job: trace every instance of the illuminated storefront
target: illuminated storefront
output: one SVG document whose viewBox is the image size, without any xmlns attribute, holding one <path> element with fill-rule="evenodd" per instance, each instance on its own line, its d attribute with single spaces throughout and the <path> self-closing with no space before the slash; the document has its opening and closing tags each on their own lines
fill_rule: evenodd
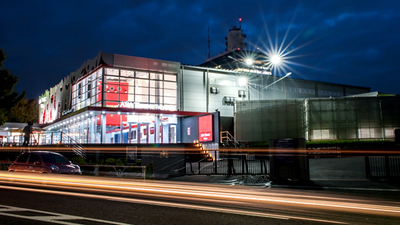
<svg viewBox="0 0 400 225">
<path fill-rule="evenodd" d="M 199 112 L 183 112 L 177 110 L 178 96 L 177 97 L 179 63 L 159 60 L 102 53 L 100 52 L 96 58 L 87 62 L 78 70 L 62 80 L 59 84 L 47 91 L 40 98 L 40 123 L 49 125 L 45 128 L 49 131 L 44 138 L 43 143 L 69 142 L 68 138 L 80 143 L 177 143 L 181 137 L 177 137 L 179 118 L 204 114 Z"/>
</svg>

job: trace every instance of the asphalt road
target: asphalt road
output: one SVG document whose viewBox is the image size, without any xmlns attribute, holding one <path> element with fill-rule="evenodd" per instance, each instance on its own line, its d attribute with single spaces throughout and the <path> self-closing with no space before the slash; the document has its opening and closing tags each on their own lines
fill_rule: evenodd
<svg viewBox="0 0 400 225">
<path fill-rule="evenodd" d="M 329 192 L 321 190 L 300 190 L 237 186 L 176 182 L 144 181 L 78 176 L 35 176 L 4 173 L 0 173 L 0 224 L 136 224 L 333 224 L 398 224 L 400 220 L 400 205 L 398 197 L 391 197 L 392 193 L 383 193 L 379 195 L 375 192 L 366 193 L 356 192 Z"/>
</svg>

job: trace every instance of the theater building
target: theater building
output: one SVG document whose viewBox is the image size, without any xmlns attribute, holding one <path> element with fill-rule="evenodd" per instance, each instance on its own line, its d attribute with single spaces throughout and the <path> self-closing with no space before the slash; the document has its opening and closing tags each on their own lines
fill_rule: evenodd
<svg viewBox="0 0 400 225">
<path fill-rule="evenodd" d="M 226 51 L 197 66 L 187 65 L 176 62 L 100 52 L 96 57 L 83 63 L 79 69 L 65 77 L 57 84 L 40 96 L 39 123 L 43 125 L 48 132 L 39 140 L 39 144 L 51 144 L 73 140 L 79 143 L 95 143 L 100 144 L 115 143 L 141 144 L 146 143 L 192 143 L 197 140 L 215 147 L 221 140 L 222 134 L 230 134 L 240 141 L 265 141 L 272 138 L 303 138 L 307 140 L 324 139 L 336 139 L 391 138 L 393 128 L 400 126 L 399 121 L 392 116 L 388 119 L 375 120 L 377 115 L 387 115 L 386 111 L 390 110 L 390 115 L 397 113 L 399 108 L 389 108 L 398 105 L 398 98 L 392 95 L 394 104 L 386 104 L 386 99 L 368 94 L 371 88 L 283 77 L 286 74 L 272 74 L 269 55 L 262 52 L 255 52 L 244 50 L 243 38 L 235 39 L 236 35 L 228 35 Z M 364 109 L 362 105 L 372 105 L 376 110 L 368 116 L 356 116 L 357 112 Z M 348 96 L 370 95 L 368 99 L 362 98 L 348 98 Z M 251 67 L 245 64 L 249 57 L 252 61 Z M 240 27 L 229 31 L 242 33 Z M 371 121 L 365 124 L 364 117 Z"/>
</svg>

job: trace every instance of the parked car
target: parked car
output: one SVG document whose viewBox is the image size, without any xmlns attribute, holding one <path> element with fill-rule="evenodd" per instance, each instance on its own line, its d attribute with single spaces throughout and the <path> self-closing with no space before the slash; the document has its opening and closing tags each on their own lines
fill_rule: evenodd
<svg viewBox="0 0 400 225">
<path fill-rule="evenodd" d="M 26 153 L 19 155 L 15 161 L 9 166 L 8 171 L 11 172 L 20 172 L 43 173 L 47 173 L 70 174 L 81 174 L 81 170 L 79 166 L 72 163 L 62 155 L 58 153 L 46 151 L 35 151 L 37 152 Z"/>
</svg>

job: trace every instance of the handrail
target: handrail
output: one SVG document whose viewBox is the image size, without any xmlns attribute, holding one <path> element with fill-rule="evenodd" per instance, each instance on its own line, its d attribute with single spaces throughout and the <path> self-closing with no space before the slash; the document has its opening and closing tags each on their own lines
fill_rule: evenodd
<svg viewBox="0 0 400 225">
<path fill-rule="evenodd" d="M 223 144 L 225 141 L 232 142 L 236 148 L 237 147 L 241 145 L 240 144 L 237 140 L 236 142 L 235 138 L 228 132 L 230 131 L 221 131 L 220 134 L 220 139 Z"/>
<path fill-rule="evenodd" d="M 82 145 L 71 137 L 65 133 L 61 131 L 45 131 L 45 134 L 51 134 L 51 139 L 50 144 L 55 144 L 53 143 L 68 145 L 66 146 L 72 147 L 72 151 L 77 155 L 82 158 L 86 159 L 86 151 Z M 61 137 L 57 137 L 56 141 L 53 140 L 54 133 L 55 134 L 59 134 L 60 136 Z"/>
</svg>

